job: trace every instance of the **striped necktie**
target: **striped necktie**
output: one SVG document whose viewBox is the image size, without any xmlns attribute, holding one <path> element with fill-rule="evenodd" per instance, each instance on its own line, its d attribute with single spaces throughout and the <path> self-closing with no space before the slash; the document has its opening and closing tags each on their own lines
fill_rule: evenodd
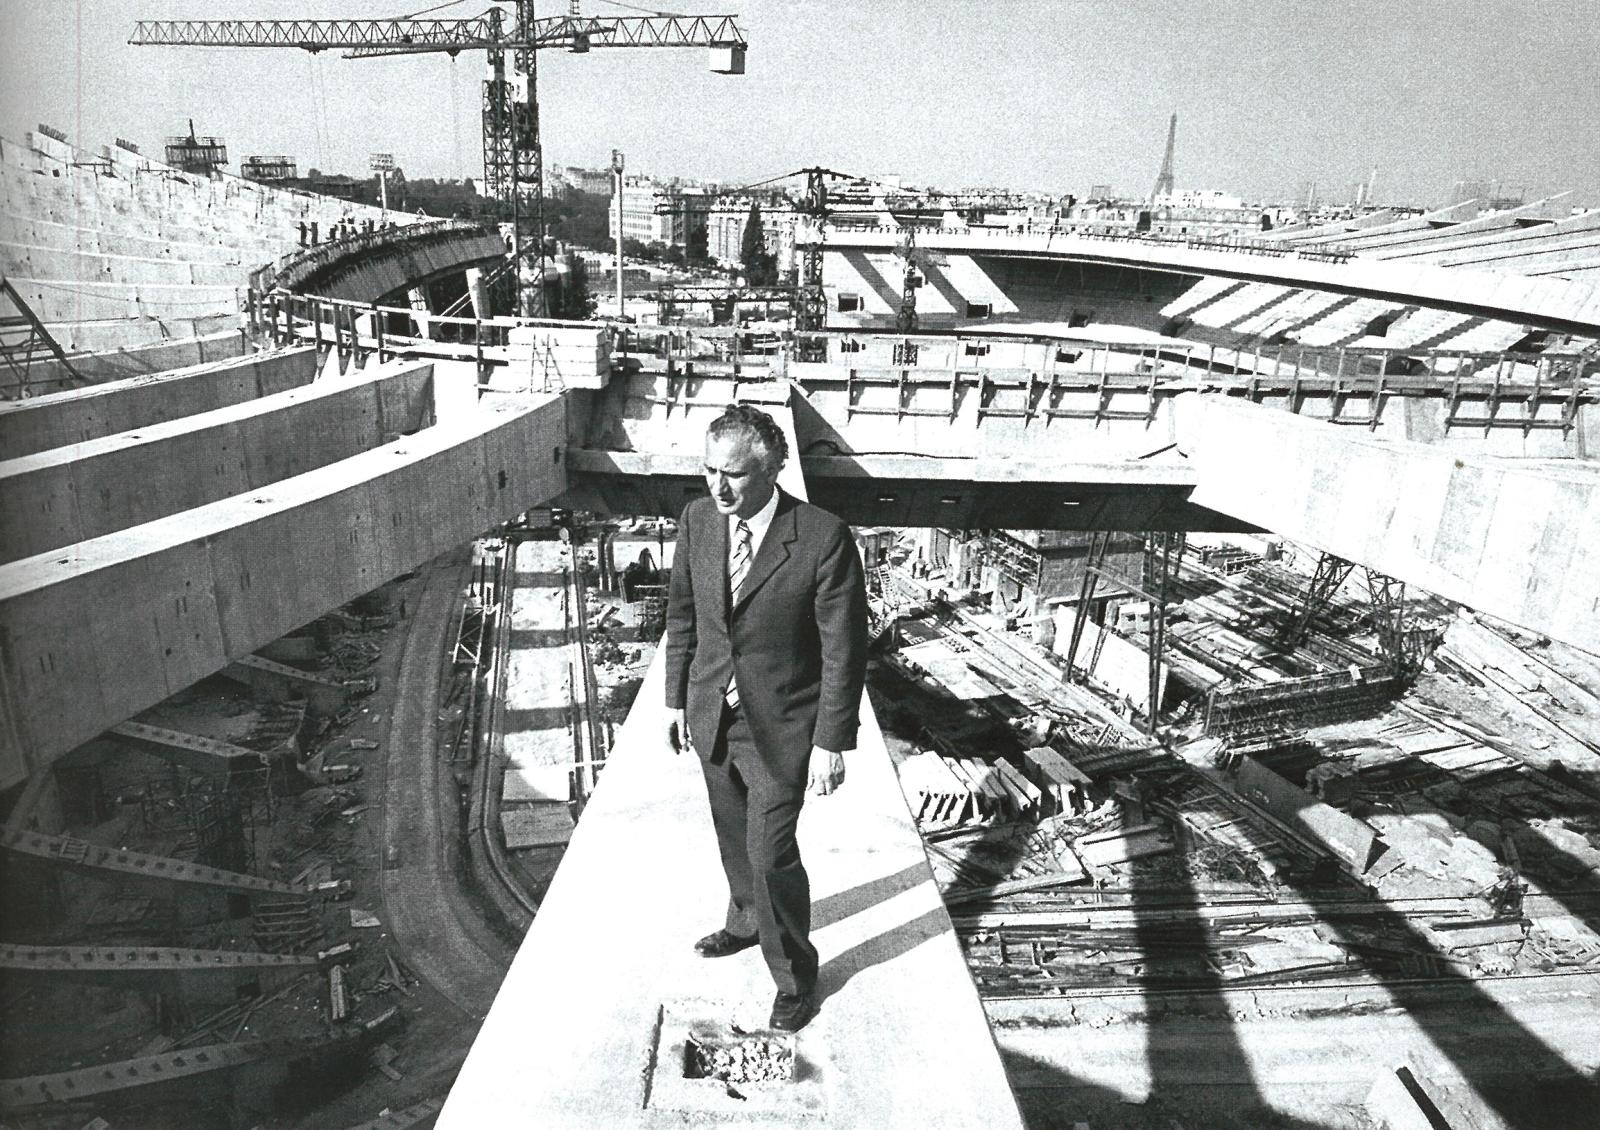
<svg viewBox="0 0 1600 1130">
<path fill-rule="evenodd" d="M 740 520 L 736 528 L 736 538 L 729 566 L 730 607 L 737 600 L 740 588 L 749 571 L 752 557 L 752 532 L 747 522 Z M 739 696 L 735 680 L 731 677 L 725 697 L 728 706 L 733 707 L 739 704 Z"/>
</svg>

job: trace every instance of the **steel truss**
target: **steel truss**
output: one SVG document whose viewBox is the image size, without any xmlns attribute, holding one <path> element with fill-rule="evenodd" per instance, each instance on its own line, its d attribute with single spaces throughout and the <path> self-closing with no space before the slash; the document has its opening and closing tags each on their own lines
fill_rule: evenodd
<svg viewBox="0 0 1600 1130">
<path fill-rule="evenodd" d="M 1311 583 L 1303 594 L 1299 606 L 1279 633 L 1279 644 L 1286 649 L 1292 649 L 1304 642 L 1312 621 L 1331 604 L 1332 598 L 1354 567 L 1354 563 L 1336 555 L 1324 552 L 1319 556 Z"/>
</svg>

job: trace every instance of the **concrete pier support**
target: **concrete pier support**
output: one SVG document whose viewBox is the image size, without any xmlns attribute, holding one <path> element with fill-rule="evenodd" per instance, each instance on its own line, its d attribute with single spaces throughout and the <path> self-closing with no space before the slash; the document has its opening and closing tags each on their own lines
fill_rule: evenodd
<svg viewBox="0 0 1600 1130">
<path fill-rule="evenodd" d="M 468 267 L 465 272 L 467 289 L 470 299 L 474 318 L 486 319 L 492 316 L 484 269 L 480 267 Z"/>
<path fill-rule="evenodd" d="M 429 317 L 431 310 L 426 285 L 408 288 L 407 294 L 418 336 L 424 338 L 431 338 Z"/>
</svg>

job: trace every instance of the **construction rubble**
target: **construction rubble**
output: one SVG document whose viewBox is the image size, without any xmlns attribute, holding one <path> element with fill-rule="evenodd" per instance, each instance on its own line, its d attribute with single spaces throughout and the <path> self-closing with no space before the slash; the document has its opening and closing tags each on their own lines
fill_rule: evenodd
<svg viewBox="0 0 1600 1130">
<path fill-rule="evenodd" d="M 1128 681 L 1104 683 L 1080 651 L 1069 669 L 1058 635 L 1027 631 L 1029 610 L 956 568 L 928 568 L 909 531 L 871 581 L 876 655 L 870 683 L 905 795 L 984 999 L 1070 997 L 1135 986 L 1144 990 L 1381 982 L 1395 978 L 1492 978 L 1600 970 L 1600 659 L 1420 595 L 1396 605 L 1379 577 L 1312 602 L 1314 554 L 1289 548 L 1270 561 L 1245 549 L 1189 546 L 1166 581 L 1164 686 L 1157 712 L 1128 708 Z M 1149 637 L 1140 624 L 1113 637 L 1121 647 L 1148 648 Z M 1091 612 L 1108 624 L 1134 620 L 1111 602 Z"/>
</svg>

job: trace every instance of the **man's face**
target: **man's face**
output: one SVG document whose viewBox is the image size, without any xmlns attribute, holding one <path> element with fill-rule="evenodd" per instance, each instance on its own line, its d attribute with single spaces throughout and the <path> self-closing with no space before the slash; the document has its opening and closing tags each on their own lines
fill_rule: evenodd
<svg viewBox="0 0 1600 1130">
<path fill-rule="evenodd" d="M 775 489 L 777 474 L 767 466 L 764 450 L 745 435 L 736 432 L 728 435 L 707 437 L 704 471 L 710 494 L 721 514 L 749 518 L 764 507 Z"/>
</svg>

